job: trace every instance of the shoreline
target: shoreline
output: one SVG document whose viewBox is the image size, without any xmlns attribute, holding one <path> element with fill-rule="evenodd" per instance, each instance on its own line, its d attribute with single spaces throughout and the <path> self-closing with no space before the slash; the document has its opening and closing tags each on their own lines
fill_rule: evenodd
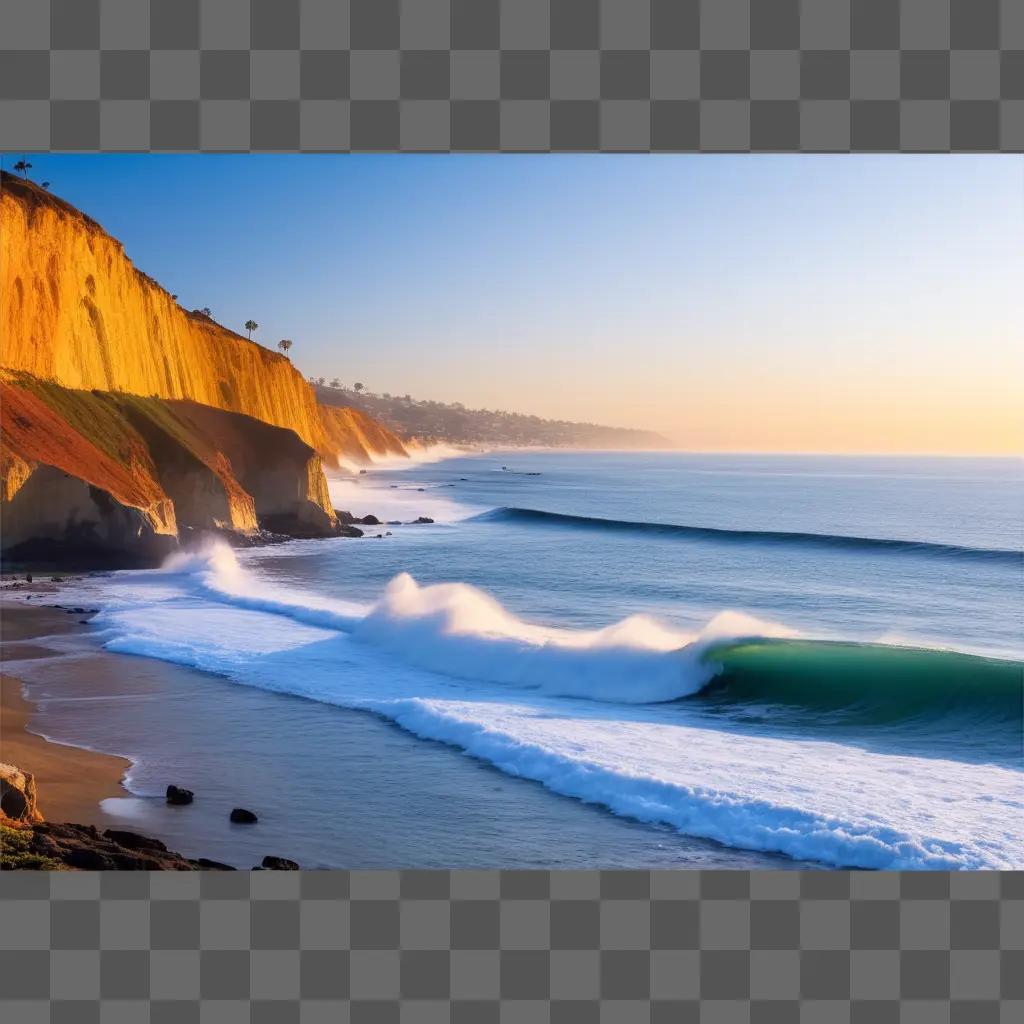
<svg viewBox="0 0 1024 1024">
<path fill-rule="evenodd" d="M 52 635 L 85 633 L 85 628 L 60 610 L 33 606 L 10 600 L 5 597 L 0 603 L 0 743 L 3 749 L 3 760 L 33 775 L 36 783 L 39 809 L 47 821 L 69 821 L 89 825 L 110 824 L 99 806 L 104 799 L 129 795 L 122 782 L 132 763 L 127 759 L 78 746 L 61 743 L 34 731 L 32 726 L 39 714 L 39 705 L 26 695 L 24 680 L 6 669 L 7 662 L 60 657 L 60 652 L 32 643 Z"/>
<path fill-rule="evenodd" d="M 374 714 L 247 686 L 170 662 L 82 647 L 82 656 L 58 650 L 52 658 L 39 642 L 31 670 L 25 669 L 29 700 L 15 683 L 4 728 L 13 736 L 21 729 L 21 747 L 4 758 L 38 774 L 38 803 L 48 822 L 71 821 L 153 837 L 187 858 L 212 858 L 216 863 L 246 869 L 272 854 L 309 869 L 476 868 L 795 868 L 811 866 L 782 856 L 739 850 L 617 816 L 605 809 L 552 792 L 539 783 L 510 775 L 447 744 L 423 739 Z M 0 596 L 5 628 L 3 658 L 33 657 L 33 639 L 48 633 L 88 633 L 75 616 Z M 67 790 L 56 804 L 51 788 L 62 766 L 83 776 L 81 788 Z M 163 794 L 169 782 L 195 791 L 195 803 L 184 808 L 167 805 Z M 251 808 L 260 818 L 256 825 L 233 825 L 227 818 L 231 807 Z M 53 740 L 25 731 L 33 715 Z M 72 672 L 60 668 L 62 657 L 74 657 Z M 130 791 L 120 783 L 130 763 Z M 130 760 L 98 752 L 111 749 L 126 754 Z M 30 698 L 45 694 L 37 709 Z M 39 755 L 30 763 L 21 750 Z"/>
</svg>

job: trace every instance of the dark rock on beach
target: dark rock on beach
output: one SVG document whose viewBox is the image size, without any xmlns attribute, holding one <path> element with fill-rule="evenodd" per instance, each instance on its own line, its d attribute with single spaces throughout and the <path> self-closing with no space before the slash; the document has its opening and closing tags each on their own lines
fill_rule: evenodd
<svg viewBox="0 0 1024 1024">
<path fill-rule="evenodd" d="M 158 840 L 128 831 L 107 829 L 103 835 L 113 842 L 128 849 L 137 851 L 141 850 L 161 852 L 167 853 L 167 848 L 165 844 Z"/>
<path fill-rule="evenodd" d="M 184 805 L 191 804 L 194 799 L 193 791 L 173 785 L 168 785 L 166 792 L 166 803 L 173 805 Z"/>
<path fill-rule="evenodd" d="M 206 858 L 198 858 L 194 863 L 198 868 L 208 870 L 225 870 L 230 871 L 237 870 L 232 866 Z"/>
<path fill-rule="evenodd" d="M 262 868 L 270 870 L 299 870 L 301 866 L 296 862 L 285 858 L 267 855 L 262 859 Z"/>
<path fill-rule="evenodd" d="M 252 811 L 242 808 L 234 808 L 230 813 L 229 818 L 232 823 L 256 823 L 258 819 L 257 815 Z"/>
<path fill-rule="evenodd" d="M 428 524 L 434 524 L 435 520 L 431 518 L 423 516 L 421 516 L 416 519 L 407 525 Z"/>
</svg>

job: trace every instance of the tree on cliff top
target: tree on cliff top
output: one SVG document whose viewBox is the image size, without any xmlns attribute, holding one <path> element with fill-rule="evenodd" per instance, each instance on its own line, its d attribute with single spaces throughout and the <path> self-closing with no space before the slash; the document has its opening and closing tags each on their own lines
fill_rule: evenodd
<svg viewBox="0 0 1024 1024">
<path fill-rule="evenodd" d="M 23 159 L 14 164 L 14 170 L 21 172 L 24 178 L 28 179 L 28 170 L 32 168 L 32 164 Z"/>
<path fill-rule="evenodd" d="M 330 381 L 330 387 L 333 389 L 341 389 L 341 381 L 336 377 Z"/>
<path fill-rule="evenodd" d="M 364 384 L 360 382 L 356 382 L 353 386 L 356 393 L 361 392 L 364 388 Z"/>
<path fill-rule="evenodd" d="M 248 337 L 251 340 L 252 331 L 257 330 L 259 326 L 258 323 L 251 319 L 250 319 L 245 322 L 244 326 L 247 331 Z"/>
<path fill-rule="evenodd" d="M 287 339 L 283 339 L 279 341 L 277 348 L 284 354 L 287 354 L 288 350 L 292 347 L 293 343 L 292 340 Z"/>
</svg>

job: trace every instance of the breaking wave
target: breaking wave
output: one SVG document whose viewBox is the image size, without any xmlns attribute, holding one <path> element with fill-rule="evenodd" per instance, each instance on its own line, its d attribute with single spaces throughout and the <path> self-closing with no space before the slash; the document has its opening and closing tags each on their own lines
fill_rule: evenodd
<svg viewBox="0 0 1024 1024">
<path fill-rule="evenodd" d="M 345 601 L 264 584 L 239 566 L 231 549 L 217 541 L 197 553 L 172 555 L 163 571 L 189 574 L 202 594 L 222 604 L 284 616 L 309 626 L 338 631 L 387 652 L 410 666 L 468 681 L 535 690 L 546 695 L 631 704 L 666 703 L 701 694 L 703 700 L 721 704 L 768 703 L 822 711 L 844 710 L 858 721 L 893 721 L 914 717 L 969 713 L 1021 727 L 1024 674 L 1022 663 L 955 652 L 875 643 L 805 639 L 786 626 L 728 610 L 720 612 L 696 633 L 678 631 L 644 615 L 634 615 L 599 630 L 582 630 L 535 624 L 518 617 L 485 591 L 464 583 L 422 585 L 405 572 L 392 579 L 376 603 Z"/>
</svg>

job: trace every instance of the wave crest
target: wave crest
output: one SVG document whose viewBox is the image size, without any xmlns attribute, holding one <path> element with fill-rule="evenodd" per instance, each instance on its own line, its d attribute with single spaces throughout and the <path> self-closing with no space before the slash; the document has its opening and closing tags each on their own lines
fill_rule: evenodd
<svg viewBox="0 0 1024 1024">
<path fill-rule="evenodd" d="M 788 544 L 838 549 L 895 551 L 900 553 L 964 558 L 998 562 L 1018 566 L 1024 565 L 1024 552 L 998 548 L 981 548 L 923 541 L 802 532 L 727 529 L 653 522 L 608 519 L 549 512 L 519 507 L 500 507 L 473 517 L 478 522 L 516 523 L 619 532 L 637 532 L 699 539 L 744 542 Z"/>
</svg>

